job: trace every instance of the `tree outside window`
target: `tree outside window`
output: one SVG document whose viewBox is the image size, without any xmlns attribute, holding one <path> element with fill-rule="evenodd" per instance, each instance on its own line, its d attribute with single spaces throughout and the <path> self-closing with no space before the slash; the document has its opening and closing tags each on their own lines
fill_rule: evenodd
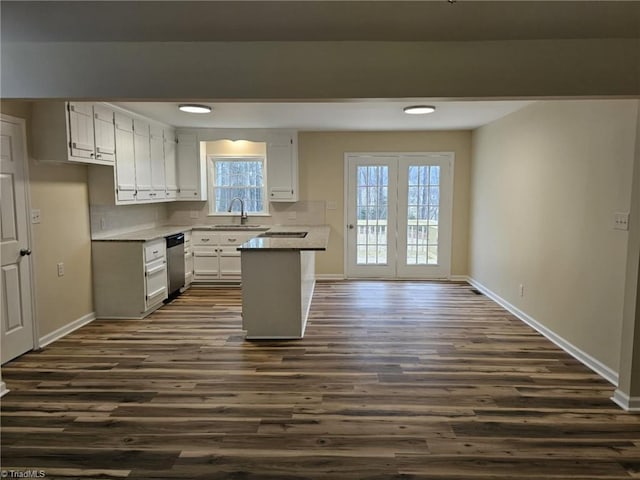
<svg viewBox="0 0 640 480">
<path fill-rule="evenodd" d="M 232 199 L 238 197 L 244 201 L 245 211 L 250 214 L 266 213 L 265 190 L 265 162 L 264 157 L 217 157 L 210 157 L 210 187 L 213 193 L 210 208 L 210 214 L 227 213 Z M 240 202 L 235 202 L 232 207 L 232 212 L 240 213 Z"/>
</svg>

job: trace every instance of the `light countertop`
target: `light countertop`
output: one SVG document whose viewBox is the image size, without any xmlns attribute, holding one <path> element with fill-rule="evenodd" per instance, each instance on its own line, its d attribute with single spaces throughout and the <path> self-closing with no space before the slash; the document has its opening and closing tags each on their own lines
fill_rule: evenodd
<svg viewBox="0 0 640 480">
<path fill-rule="evenodd" d="M 135 241 L 144 242 L 159 239 L 171 235 L 183 232 L 188 232 L 195 228 L 195 226 L 164 226 L 133 231 L 125 233 L 100 236 L 99 235 L 93 236 L 92 241 Z"/>
<path fill-rule="evenodd" d="M 311 250 L 326 250 L 329 232 L 329 226 L 283 226 L 275 225 L 253 226 L 254 228 L 240 228 L 236 225 L 172 225 L 138 230 L 125 233 L 106 235 L 95 235 L 91 241 L 126 241 L 145 242 L 160 239 L 173 234 L 195 230 L 226 231 L 243 231 L 253 233 L 256 237 L 265 231 L 299 232 L 304 231 L 309 232 L 305 238 L 254 238 L 237 249 L 240 250 L 272 250 L 276 249 Z"/>
<path fill-rule="evenodd" d="M 237 248 L 240 251 L 258 251 L 262 250 L 267 251 L 272 250 L 323 251 L 327 249 L 330 227 L 324 226 L 273 226 L 268 232 L 307 232 L 307 235 L 303 238 L 254 237 Z"/>
</svg>

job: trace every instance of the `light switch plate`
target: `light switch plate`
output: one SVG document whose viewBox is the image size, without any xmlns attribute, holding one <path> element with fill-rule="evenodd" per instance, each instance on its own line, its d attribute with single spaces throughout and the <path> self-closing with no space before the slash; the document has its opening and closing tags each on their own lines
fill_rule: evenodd
<svg viewBox="0 0 640 480">
<path fill-rule="evenodd" d="M 32 209 L 31 212 L 31 223 L 34 224 L 39 224 L 41 219 L 41 213 L 40 209 Z"/>
<path fill-rule="evenodd" d="M 613 228 L 617 230 L 622 230 L 627 231 L 629 227 L 629 213 L 621 212 L 614 212 L 614 224 Z"/>
</svg>

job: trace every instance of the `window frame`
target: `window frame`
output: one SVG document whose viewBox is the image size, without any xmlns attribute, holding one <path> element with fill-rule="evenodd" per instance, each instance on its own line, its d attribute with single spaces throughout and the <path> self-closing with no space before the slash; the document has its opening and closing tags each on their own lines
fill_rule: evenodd
<svg viewBox="0 0 640 480">
<path fill-rule="evenodd" d="M 263 210 L 259 212 L 246 211 L 247 214 L 254 216 L 266 216 L 270 215 L 269 210 L 269 206 L 267 186 L 268 185 L 267 174 L 267 162 L 266 155 L 254 155 L 248 154 L 244 155 L 232 154 L 213 154 L 207 156 L 207 187 L 209 195 L 209 211 L 208 216 L 237 216 L 239 212 L 216 212 L 216 191 L 217 187 L 215 183 L 215 167 L 216 161 L 227 161 L 236 159 L 239 161 L 253 162 L 258 161 L 262 162 L 263 176 L 262 194 L 263 196 Z"/>
</svg>

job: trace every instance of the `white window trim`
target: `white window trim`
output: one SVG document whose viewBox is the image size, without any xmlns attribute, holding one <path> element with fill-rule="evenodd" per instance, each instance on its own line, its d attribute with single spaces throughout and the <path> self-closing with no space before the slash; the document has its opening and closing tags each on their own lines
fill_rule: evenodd
<svg viewBox="0 0 640 480">
<path fill-rule="evenodd" d="M 241 159 L 246 159 L 246 161 L 251 161 L 260 160 L 263 164 L 263 187 L 262 185 L 264 204 L 264 211 L 260 212 L 246 212 L 252 216 L 271 216 L 269 209 L 268 193 L 267 189 L 268 181 L 267 162 L 266 155 L 236 154 L 230 155 L 219 154 L 207 155 L 207 168 L 208 172 L 207 179 L 207 187 L 209 195 L 209 209 L 208 216 L 213 216 L 226 217 L 237 216 L 238 212 L 216 212 L 215 195 L 215 170 L 214 166 L 216 160 Z"/>
</svg>

